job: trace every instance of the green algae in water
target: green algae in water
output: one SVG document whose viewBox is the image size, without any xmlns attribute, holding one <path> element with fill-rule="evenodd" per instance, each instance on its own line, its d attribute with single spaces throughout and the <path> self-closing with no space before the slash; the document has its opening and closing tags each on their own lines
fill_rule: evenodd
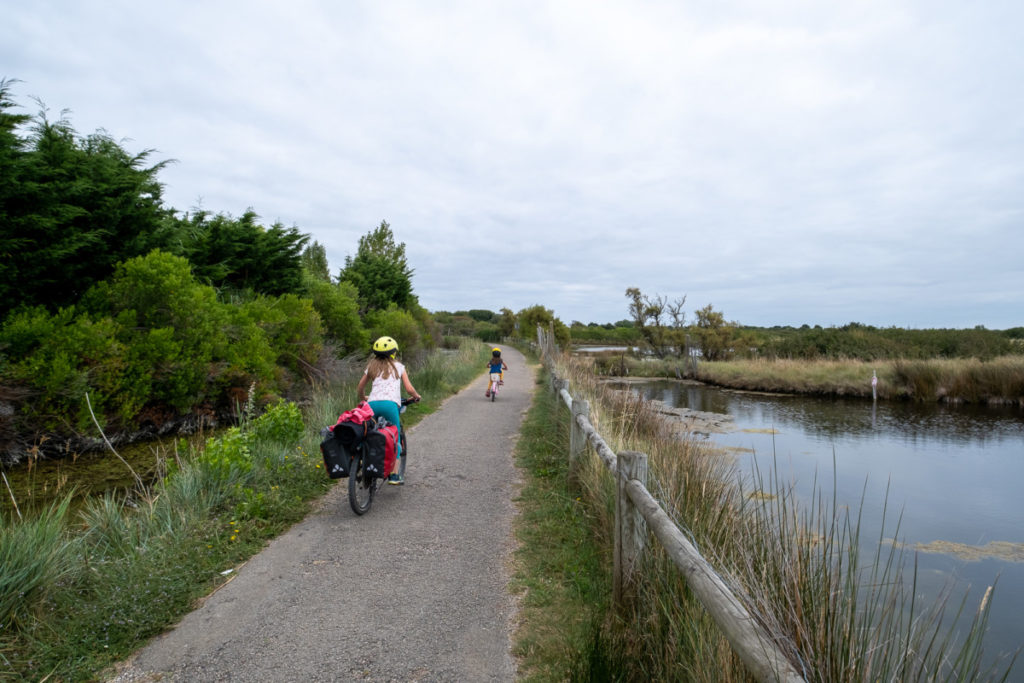
<svg viewBox="0 0 1024 683">
<path fill-rule="evenodd" d="M 1024 543 L 1017 543 L 1002 541 L 993 541 L 983 546 L 974 546 L 966 544 L 938 540 L 925 544 L 916 544 L 915 549 L 922 552 L 952 555 L 961 559 L 969 561 L 978 561 L 984 559 L 996 559 L 1015 562 L 1024 562 Z"/>
</svg>

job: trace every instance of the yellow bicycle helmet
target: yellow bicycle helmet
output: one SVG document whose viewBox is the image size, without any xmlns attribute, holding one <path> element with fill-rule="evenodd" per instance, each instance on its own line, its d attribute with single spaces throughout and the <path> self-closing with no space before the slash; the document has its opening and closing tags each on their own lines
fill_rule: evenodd
<svg viewBox="0 0 1024 683">
<path fill-rule="evenodd" d="M 380 357 L 394 357 L 398 350 L 398 344 L 392 337 L 386 336 L 382 336 L 375 341 L 372 348 L 374 354 Z"/>
<path fill-rule="evenodd" d="M 492 350 L 492 356 L 496 357 L 501 355 L 501 349 L 495 346 Z"/>
</svg>

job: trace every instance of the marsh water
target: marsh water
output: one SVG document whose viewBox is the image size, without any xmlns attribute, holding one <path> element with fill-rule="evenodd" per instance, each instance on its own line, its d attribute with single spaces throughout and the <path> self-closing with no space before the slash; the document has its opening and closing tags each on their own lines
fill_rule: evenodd
<svg viewBox="0 0 1024 683">
<path fill-rule="evenodd" d="M 704 436 L 736 453 L 738 473 L 751 483 L 755 467 L 764 476 L 776 470 L 784 482 L 792 484 L 799 498 L 808 502 L 816 487 L 830 500 L 834 492 L 838 503 L 862 514 L 862 541 L 874 542 L 873 553 L 881 536 L 903 542 L 910 567 L 916 553 L 919 595 L 931 603 L 945 589 L 952 589 L 950 607 L 954 613 L 965 593 L 969 596 L 965 612 L 974 615 L 987 587 L 996 581 L 986 651 L 1014 651 L 1024 645 L 1024 408 L 994 407 L 860 400 L 836 400 L 724 390 L 694 383 L 661 380 L 627 385 L 632 390 L 672 406 L 731 415 L 737 430 Z"/>
<path fill-rule="evenodd" d="M 197 444 L 216 432 L 211 432 L 183 438 L 167 438 L 117 447 L 120 459 L 105 450 L 80 454 L 58 459 L 28 459 L 17 466 L 2 469 L 7 483 L 0 482 L 0 513 L 11 517 L 19 511 L 26 514 L 43 509 L 68 495 L 72 496 L 72 508 L 79 506 L 90 497 L 106 494 L 123 495 L 135 487 L 137 474 L 147 485 L 159 478 L 176 458 L 176 453 L 187 454 L 190 444 Z"/>
</svg>

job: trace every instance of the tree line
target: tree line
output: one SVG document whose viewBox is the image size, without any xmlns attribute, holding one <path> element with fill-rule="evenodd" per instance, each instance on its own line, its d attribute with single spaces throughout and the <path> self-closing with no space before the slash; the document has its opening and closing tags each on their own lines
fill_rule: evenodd
<svg viewBox="0 0 1024 683">
<path fill-rule="evenodd" d="M 910 329 L 895 327 L 879 327 L 852 322 L 842 326 L 823 327 L 819 325 L 761 327 L 747 326 L 726 319 L 724 314 L 709 304 L 694 311 L 692 321 L 688 320 L 684 308 L 686 297 L 671 299 L 665 296 L 644 294 L 639 288 L 631 287 L 626 290 L 629 318 L 613 324 L 582 323 L 575 321 L 568 327 L 572 343 L 610 343 L 642 346 L 658 358 L 677 357 L 693 352 L 710 361 L 749 358 L 817 360 L 855 359 L 859 360 L 957 358 L 975 358 L 987 360 L 1000 356 L 1024 353 L 1024 328 L 1018 327 L 1005 330 L 989 330 L 982 326 L 966 329 Z"/>
<path fill-rule="evenodd" d="M 363 236 L 337 275 L 330 274 L 324 248 L 296 227 L 263 223 L 252 208 L 238 217 L 202 210 L 180 211 L 164 204 L 158 174 L 169 161 L 152 162 L 152 149 L 132 155 L 103 131 L 79 136 L 64 113 L 53 121 L 44 108 L 34 116 L 19 113 L 11 92 L 14 81 L 0 80 L 0 451 L 50 450 L 96 436 L 95 421 L 108 430 L 159 432 L 189 420 L 199 424 L 234 411 L 251 391 L 265 400 L 294 393 L 309 380 L 323 374 L 334 359 L 365 350 L 371 338 L 385 333 L 397 338 L 407 357 L 437 344 L 440 331 L 416 297 L 404 244 L 396 241 L 386 220 Z"/>
</svg>

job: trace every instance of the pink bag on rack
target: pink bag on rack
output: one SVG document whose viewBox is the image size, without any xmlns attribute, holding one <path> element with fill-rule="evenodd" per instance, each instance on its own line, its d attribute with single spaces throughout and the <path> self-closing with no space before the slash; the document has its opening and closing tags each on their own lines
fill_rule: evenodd
<svg viewBox="0 0 1024 683">
<path fill-rule="evenodd" d="M 356 408 L 346 411 L 339 416 L 338 423 L 345 422 L 349 422 L 362 423 L 373 418 L 375 414 L 367 401 L 362 401 Z"/>
</svg>

